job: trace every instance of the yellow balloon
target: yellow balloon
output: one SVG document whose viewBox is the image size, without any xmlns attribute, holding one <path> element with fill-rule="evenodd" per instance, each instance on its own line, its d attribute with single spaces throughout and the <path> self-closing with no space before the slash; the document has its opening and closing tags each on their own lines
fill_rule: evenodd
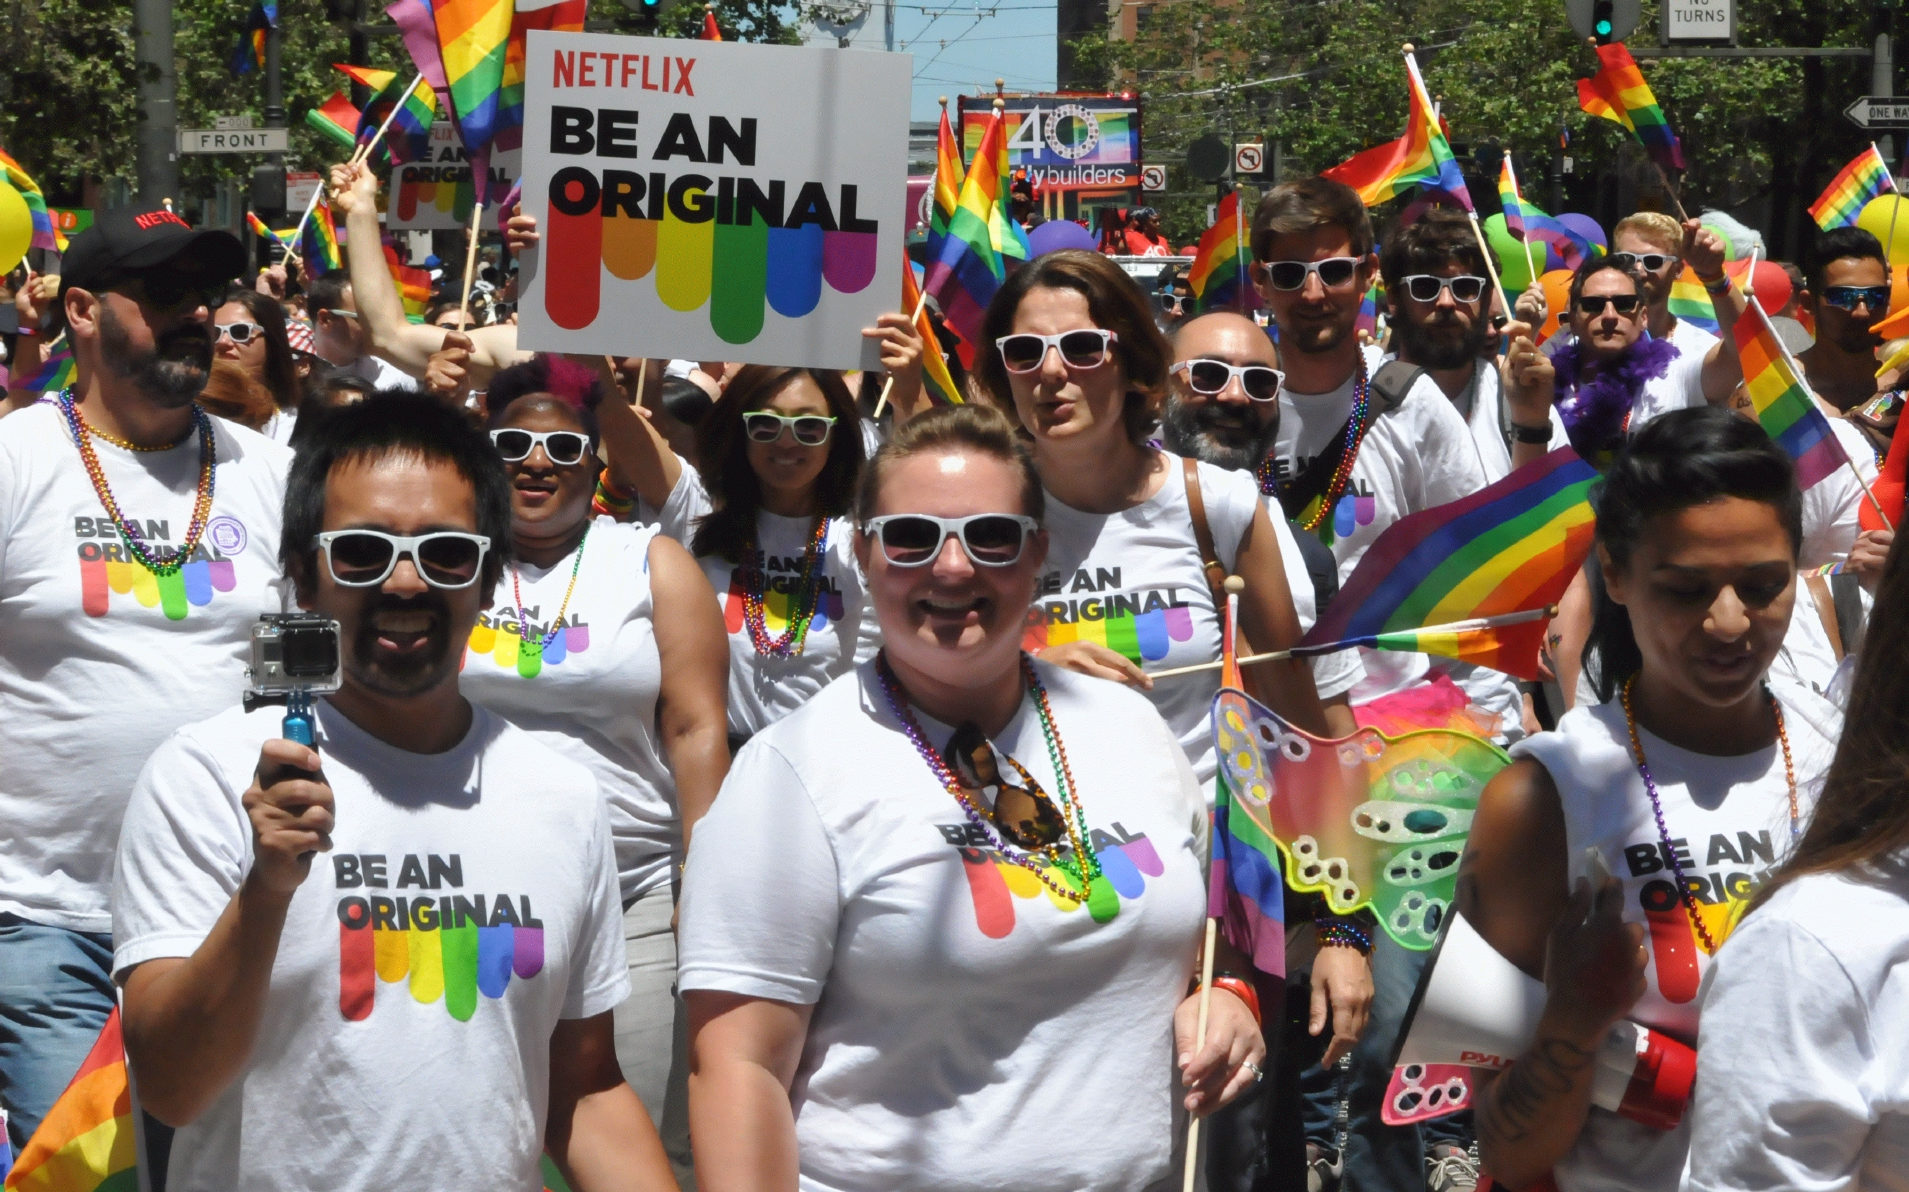
<svg viewBox="0 0 1909 1192">
<path fill-rule="evenodd" d="M 33 229 L 31 213 L 24 199 L 15 188 L 4 182 L 0 182 L 0 274 L 10 272 L 23 258 L 31 243 Z"/>
<path fill-rule="evenodd" d="M 1869 231 L 1878 238 L 1891 262 L 1900 263 L 1909 259 L 1909 200 L 1894 194 L 1885 194 L 1873 199 L 1865 205 L 1857 219 L 1857 226 Z"/>
</svg>

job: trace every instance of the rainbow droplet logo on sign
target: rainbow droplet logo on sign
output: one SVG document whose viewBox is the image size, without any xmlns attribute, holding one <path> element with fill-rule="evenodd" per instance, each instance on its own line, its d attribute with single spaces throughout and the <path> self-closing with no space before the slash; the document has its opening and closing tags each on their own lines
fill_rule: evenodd
<svg viewBox="0 0 1909 1192">
<path fill-rule="evenodd" d="M 654 277 L 655 294 L 669 310 L 688 313 L 707 307 L 710 327 L 725 343 L 746 344 L 762 333 L 768 309 L 788 319 L 808 316 L 821 302 L 823 283 L 838 294 L 858 293 L 872 283 L 876 270 L 878 221 L 861 216 L 857 186 L 730 175 L 717 167 L 755 165 L 756 120 L 711 117 L 702 131 L 680 112 L 665 127 L 651 160 L 666 165 L 645 170 L 567 166 L 554 172 L 548 185 L 544 308 L 555 325 L 572 331 L 592 324 L 601 309 L 603 269 L 622 282 Z M 634 157 L 633 113 L 558 107 L 552 110 L 552 152 Z"/>
</svg>

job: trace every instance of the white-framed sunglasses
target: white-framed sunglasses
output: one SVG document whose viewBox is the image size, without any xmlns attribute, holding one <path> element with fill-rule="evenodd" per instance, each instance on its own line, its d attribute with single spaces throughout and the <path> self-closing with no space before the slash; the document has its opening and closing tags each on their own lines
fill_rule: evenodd
<svg viewBox="0 0 1909 1192">
<path fill-rule="evenodd" d="M 509 428 L 490 430 L 490 438 L 504 462 L 519 462 L 527 459 L 534 449 L 542 445 L 547 457 L 553 464 L 566 466 L 580 463 L 591 446 L 589 437 L 579 432 L 567 431 L 553 431 L 541 432 Z"/>
<path fill-rule="evenodd" d="M 1350 256 L 1328 258 L 1311 262 L 1288 260 L 1266 262 L 1265 267 L 1269 283 L 1274 289 L 1282 291 L 1297 291 L 1303 289 L 1309 277 L 1317 273 L 1322 286 L 1328 289 L 1342 288 L 1354 281 L 1361 258 Z"/>
<path fill-rule="evenodd" d="M 750 440 L 760 443 L 774 443 L 782 437 L 785 428 L 798 444 L 806 446 L 819 446 L 827 442 L 837 421 L 837 417 L 808 414 L 789 416 L 765 410 L 756 410 L 743 414 L 744 430 Z"/>
<path fill-rule="evenodd" d="M 1010 566 L 1021 558 L 1030 535 L 1040 530 L 1038 521 L 1025 515 L 985 513 L 950 519 L 926 514 L 895 514 L 875 518 L 866 523 L 862 530 L 877 540 L 886 561 L 900 567 L 923 567 L 938 558 L 949 535 L 957 537 L 970 561 L 980 566 L 999 567 Z"/>
<path fill-rule="evenodd" d="M 339 586 L 365 588 L 383 584 L 393 572 L 400 557 L 409 556 L 422 579 L 432 587 L 449 590 L 467 588 L 480 577 L 482 562 L 492 542 L 487 535 L 443 530 L 408 537 L 370 529 L 352 529 L 319 533 L 312 544 L 324 555 L 328 571 Z"/>
<path fill-rule="evenodd" d="M 264 329 L 261 325 L 251 321 L 236 321 L 228 323 L 213 323 L 215 343 L 224 339 L 229 339 L 236 345 L 244 345 L 262 335 Z"/>
<path fill-rule="evenodd" d="M 1277 400 L 1285 377 L 1282 371 L 1265 365 L 1236 366 L 1215 358 L 1195 358 L 1171 364 L 1170 373 L 1185 373 L 1190 389 L 1204 396 L 1217 396 L 1225 390 L 1229 382 L 1237 378 L 1245 395 L 1254 402 L 1271 402 Z"/>
<path fill-rule="evenodd" d="M 1419 273 L 1401 278 L 1401 284 L 1406 296 L 1420 303 L 1435 303 L 1444 291 L 1449 290 L 1455 302 L 1468 303 L 1479 301 L 1485 292 L 1487 279 L 1473 275 L 1461 275 L 1449 277 Z"/>
<path fill-rule="evenodd" d="M 1085 369 L 1097 368 L 1107 362 L 1112 344 L 1119 341 L 1115 331 L 1095 328 L 1074 330 L 1053 335 L 1018 333 L 1000 337 L 995 342 L 1007 371 L 1018 373 L 1033 372 L 1042 366 L 1050 349 L 1058 351 L 1064 364 L 1070 367 Z"/>
</svg>

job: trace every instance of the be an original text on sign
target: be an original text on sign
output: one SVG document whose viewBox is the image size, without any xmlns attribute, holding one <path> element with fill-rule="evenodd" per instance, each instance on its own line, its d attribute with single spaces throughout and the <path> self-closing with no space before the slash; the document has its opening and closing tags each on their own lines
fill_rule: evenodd
<svg viewBox="0 0 1909 1192">
<path fill-rule="evenodd" d="M 531 349 L 854 369 L 865 359 L 860 330 L 899 305 L 904 229 L 897 215 L 905 200 L 910 57 L 902 55 L 808 48 L 531 31 L 527 45 L 522 202 L 540 222 L 542 245 L 525 259 L 519 318 L 522 345 Z"/>
</svg>

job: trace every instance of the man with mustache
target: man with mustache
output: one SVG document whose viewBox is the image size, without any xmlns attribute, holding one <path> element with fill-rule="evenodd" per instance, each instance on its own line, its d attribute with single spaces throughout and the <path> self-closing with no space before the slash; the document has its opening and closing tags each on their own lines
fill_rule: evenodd
<svg viewBox="0 0 1909 1192">
<path fill-rule="evenodd" d="M 302 447 L 288 483 L 279 556 L 302 609 L 338 623 L 343 686 L 315 700 L 310 746 L 281 738 L 278 710 L 236 707 L 176 732 L 146 763 L 127 811 L 114 884 L 115 974 L 125 987 L 124 1036 L 146 1109 L 176 1127 L 168 1183 L 181 1190 L 540 1187 L 540 1155 L 547 1152 L 579 1192 L 675 1188 L 655 1128 L 616 1063 L 611 1012 L 629 993 L 617 875 L 606 810 L 591 772 L 465 698 L 458 688 L 465 643 L 493 595 L 510 547 L 510 484 L 492 444 L 459 413 L 428 397 L 390 390 L 325 417 Z"/>
<path fill-rule="evenodd" d="M 128 792 L 142 762 L 173 728 L 226 706 L 241 683 L 249 633 L 262 608 L 277 608 L 275 551 L 288 451 L 257 433 L 203 414 L 194 403 L 210 375 L 209 311 L 245 261 L 240 243 L 224 231 L 195 231 L 171 211 L 121 208 L 103 213 L 68 246 L 53 312 L 76 359 L 73 385 L 0 421 L 0 757 L 0 1093 L 16 1154 L 82 1062 L 113 1007 L 109 897 L 113 853 Z"/>
<path fill-rule="evenodd" d="M 1507 323 L 1502 332 L 1508 344 L 1507 365 L 1513 383 L 1501 376 L 1493 346 L 1499 334 L 1488 321 L 1492 298 L 1487 264 L 1468 220 L 1455 210 L 1440 207 L 1393 231 L 1381 256 L 1381 274 L 1392 313 L 1397 359 L 1422 367 L 1467 423 L 1488 478 L 1494 482 L 1566 441 L 1552 408 L 1552 367 L 1533 342 L 1530 327 L 1522 322 Z"/>
</svg>

